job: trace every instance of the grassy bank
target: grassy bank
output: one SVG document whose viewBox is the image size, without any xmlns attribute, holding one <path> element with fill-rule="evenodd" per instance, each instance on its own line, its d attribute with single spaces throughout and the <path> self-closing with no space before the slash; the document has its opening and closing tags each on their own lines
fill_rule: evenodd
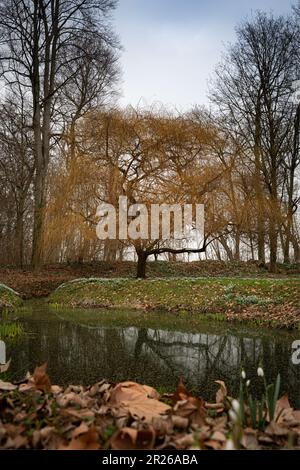
<svg viewBox="0 0 300 470">
<path fill-rule="evenodd" d="M 0 311 L 6 309 L 13 309 L 20 306 L 22 304 L 22 300 L 21 298 L 15 291 L 3 284 L 0 284 Z"/>
<path fill-rule="evenodd" d="M 0 267 L 0 282 L 9 286 L 21 294 L 23 298 L 42 297 L 47 296 L 61 284 L 75 279 L 82 278 L 96 277 L 101 278 L 130 278 L 134 279 L 136 276 L 136 263 L 131 261 L 115 262 L 103 262 L 46 265 L 39 270 L 34 270 L 29 267 L 25 268 L 4 267 Z M 279 264 L 277 273 L 270 275 L 266 266 L 262 266 L 255 262 L 230 262 L 211 260 L 204 260 L 187 263 L 183 262 L 151 261 L 147 263 L 147 278 L 202 277 L 220 277 L 283 278 L 299 276 L 300 272 L 300 264 Z"/>
<path fill-rule="evenodd" d="M 168 312 L 196 313 L 211 317 L 234 321 L 250 321 L 263 325 L 270 325 L 275 327 L 298 328 L 300 320 L 300 281 L 296 279 L 270 279 L 190 278 L 158 279 L 145 281 L 128 279 L 80 279 L 61 285 L 50 297 L 50 303 L 71 307 L 90 308 L 132 308 L 140 310 L 162 310 Z"/>
</svg>

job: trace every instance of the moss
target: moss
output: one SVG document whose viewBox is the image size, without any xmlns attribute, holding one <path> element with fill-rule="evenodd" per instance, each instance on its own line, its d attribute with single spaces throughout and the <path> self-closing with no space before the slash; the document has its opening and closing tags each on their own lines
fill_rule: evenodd
<svg viewBox="0 0 300 470">
<path fill-rule="evenodd" d="M 3 284 L 0 284 L 0 312 L 1 310 L 10 309 L 14 309 L 22 305 L 22 300 L 19 294 L 12 289 L 7 286 Z"/>
</svg>

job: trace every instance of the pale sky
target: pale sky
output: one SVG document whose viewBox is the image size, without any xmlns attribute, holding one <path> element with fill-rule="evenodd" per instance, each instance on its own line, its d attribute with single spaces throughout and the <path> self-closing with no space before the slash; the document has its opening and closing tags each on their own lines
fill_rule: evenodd
<svg viewBox="0 0 300 470">
<path fill-rule="evenodd" d="M 115 13 L 115 27 L 124 48 L 121 59 L 123 75 L 121 105 L 131 104 L 135 106 L 140 103 L 149 106 L 154 103 L 160 103 L 183 111 L 195 105 L 207 104 L 208 81 L 212 75 L 215 67 L 220 60 L 226 44 L 235 40 L 235 26 L 245 18 L 250 17 L 257 9 L 282 14 L 289 13 L 296 0 L 132 0 L 119 0 L 119 6 Z"/>
</svg>

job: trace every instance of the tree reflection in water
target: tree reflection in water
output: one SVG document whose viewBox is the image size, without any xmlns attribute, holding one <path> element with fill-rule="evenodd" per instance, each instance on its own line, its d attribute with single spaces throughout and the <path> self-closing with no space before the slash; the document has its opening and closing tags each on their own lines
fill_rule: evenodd
<svg viewBox="0 0 300 470">
<path fill-rule="evenodd" d="M 261 362 L 264 366 L 268 381 L 273 381 L 279 371 L 282 376 L 283 391 L 288 391 L 294 405 L 300 406 L 300 367 L 291 364 L 291 346 L 293 339 L 284 339 L 276 334 L 266 336 L 247 332 L 244 327 L 242 332 L 235 328 L 235 333 L 214 334 L 201 327 L 201 332 L 195 333 L 136 327 L 116 328 L 84 325 L 60 319 L 52 321 L 29 319 L 23 323 L 28 333 L 18 341 L 7 345 L 7 356 L 13 358 L 11 368 L 13 377 L 19 379 L 36 365 L 46 361 L 53 382 L 64 385 L 70 383 L 91 384 L 103 378 L 114 381 L 133 380 L 169 390 L 173 390 L 180 376 L 184 376 L 189 387 L 206 398 L 213 399 L 217 387 L 214 381 L 218 379 L 224 380 L 232 394 L 236 394 L 238 390 L 241 365 L 245 368 L 249 377 L 254 377 L 253 385 L 257 391 L 260 383 L 255 372 Z"/>
</svg>

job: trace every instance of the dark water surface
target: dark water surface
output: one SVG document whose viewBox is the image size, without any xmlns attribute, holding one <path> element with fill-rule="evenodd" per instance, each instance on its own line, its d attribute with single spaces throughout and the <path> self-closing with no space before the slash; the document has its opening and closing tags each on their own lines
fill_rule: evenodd
<svg viewBox="0 0 300 470">
<path fill-rule="evenodd" d="M 162 391 L 173 391 L 180 376 L 184 376 L 189 387 L 207 399 L 214 398 L 217 387 L 214 381 L 220 379 L 225 381 L 231 394 L 236 394 L 239 386 L 240 369 L 242 365 L 251 379 L 255 392 L 259 393 L 261 379 L 256 378 L 256 369 L 261 363 L 264 367 L 268 382 L 274 381 L 279 371 L 282 378 L 282 392 L 288 392 L 293 405 L 300 408 L 300 365 L 293 365 L 291 361 L 293 340 L 300 339 L 300 334 L 271 329 L 255 328 L 212 320 L 200 321 L 194 316 L 185 315 L 179 316 L 163 313 L 143 313 L 122 311 L 100 310 L 87 311 L 58 309 L 49 307 L 46 300 L 26 303 L 23 310 L 13 315 L 24 325 L 25 334 L 17 340 L 7 342 L 7 358 L 12 357 L 11 372 L 14 379 L 21 379 L 28 370 L 32 371 L 35 366 L 47 361 L 49 374 L 53 383 L 64 385 L 71 383 L 90 384 L 105 378 L 113 381 L 132 380 L 151 385 Z"/>
</svg>

